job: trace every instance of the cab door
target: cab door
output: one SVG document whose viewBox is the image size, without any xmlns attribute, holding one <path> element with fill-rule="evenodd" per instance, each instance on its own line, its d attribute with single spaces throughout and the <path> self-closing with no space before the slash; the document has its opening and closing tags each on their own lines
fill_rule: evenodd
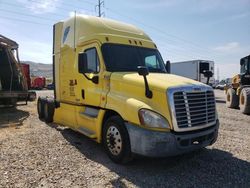
<svg viewBox="0 0 250 188">
<path fill-rule="evenodd" d="M 84 73 L 78 73 L 77 82 L 77 99 L 79 104 L 76 108 L 76 113 L 77 127 L 78 131 L 90 137 L 95 138 L 96 128 L 96 123 L 99 112 L 101 107 L 103 103 L 106 103 L 106 98 L 107 90 L 103 88 L 104 87 L 104 65 L 103 60 L 100 49 L 100 44 L 96 42 L 86 45 L 82 46 L 84 47 L 79 48 L 76 55 L 78 56 L 76 58 L 79 62 L 79 54 L 84 53 L 86 54 L 87 64 L 88 69 L 87 73 L 83 74 Z M 97 81 L 99 82 L 93 81 L 94 76 Z M 78 67 L 77 68 L 78 71 Z"/>
</svg>

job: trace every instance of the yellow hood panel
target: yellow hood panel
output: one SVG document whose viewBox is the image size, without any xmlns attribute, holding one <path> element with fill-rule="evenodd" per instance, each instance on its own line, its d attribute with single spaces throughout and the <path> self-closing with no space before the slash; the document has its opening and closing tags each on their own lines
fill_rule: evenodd
<svg viewBox="0 0 250 188">
<path fill-rule="evenodd" d="M 167 88 L 171 87 L 175 87 L 187 85 L 204 85 L 203 83 L 195 81 L 194 80 L 179 76 L 173 74 L 155 73 L 150 73 L 147 77 L 148 82 L 150 89 L 154 90 L 158 90 L 165 91 Z M 131 84 L 144 87 L 144 81 L 142 75 L 141 77 L 138 73 L 118 72 L 120 73 L 112 73 L 112 79 L 119 79 L 120 81 L 127 82 L 130 84 Z"/>
<path fill-rule="evenodd" d="M 109 92 L 107 96 L 107 103 L 106 108 L 115 110 L 115 111 L 119 112 L 123 119 L 127 120 L 135 124 L 140 125 L 138 117 L 138 113 L 139 109 L 144 108 L 152 110 L 164 116 L 169 122 L 171 127 L 172 122 L 170 115 L 170 111 L 166 94 L 167 89 L 171 87 L 186 86 L 200 86 L 205 84 L 186 78 L 175 75 L 163 73 L 150 73 L 147 77 L 149 88 L 153 92 L 153 97 L 150 99 L 145 96 L 145 85 L 143 77 L 137 73 L 121 72 L 116 72 L 111 74 L 110 83 L 110 88 Z"/>
</svg>

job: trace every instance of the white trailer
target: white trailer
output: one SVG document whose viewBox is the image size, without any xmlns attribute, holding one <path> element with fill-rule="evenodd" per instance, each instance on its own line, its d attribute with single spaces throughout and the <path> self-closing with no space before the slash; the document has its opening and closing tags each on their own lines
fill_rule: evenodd
<svg viewBox="0 0 250 188">
<path fill-rule="evenodd" d="M 186 77 L 203 83 L 207 83 L 207 77 L 204 76 L 204 71 L 211 71 L 213 74 L 209 81 L 209 85 L 213 85 L 215 81 L 214 76 L 214 63 L 213 61 L 203 60 L 193 60 L 189 61 L 177 62 L 171 63 L 171 73 L 174 74 Z"/>
</svg>

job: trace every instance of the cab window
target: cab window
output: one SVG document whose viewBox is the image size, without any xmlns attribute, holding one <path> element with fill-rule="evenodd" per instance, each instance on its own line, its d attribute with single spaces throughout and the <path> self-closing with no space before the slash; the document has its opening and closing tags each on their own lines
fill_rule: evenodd
<svg viewBox="0 0 250 188">
<path fill-rule="evenodd" d="M 85 49 L 86 56 L 87 54 L 88 71 L 89 72 L 98 73 L 99 71 L 99 61 L 98 54 L 96 48 L 91 48 L 86 50 Z"/>
<path fill-rule="evenodd" d="M 145 64 L 150 70 L 150 68 L 159 69 L 160 67 L 158 60 L 157 62 L 157 57 L 154 55 L 150 56 L 145 57 Z"/>
</svg>

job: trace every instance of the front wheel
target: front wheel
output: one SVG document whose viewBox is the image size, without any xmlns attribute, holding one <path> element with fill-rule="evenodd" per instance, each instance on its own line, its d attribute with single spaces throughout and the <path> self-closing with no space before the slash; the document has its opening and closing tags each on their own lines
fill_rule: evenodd
<svg viewBox="0 0 250 188">
<path fill-rule="evenodd" d="M 129 136 L 123 120 L 120 116 L 111 116 L 105 123 L 103 129 L 102 136 L 102 140 L 104 148 L 110 159 L 116 163 L 124 164 L 127 163 L 132 160 L 131 148 L 130 143 Z"/>
</svg>

